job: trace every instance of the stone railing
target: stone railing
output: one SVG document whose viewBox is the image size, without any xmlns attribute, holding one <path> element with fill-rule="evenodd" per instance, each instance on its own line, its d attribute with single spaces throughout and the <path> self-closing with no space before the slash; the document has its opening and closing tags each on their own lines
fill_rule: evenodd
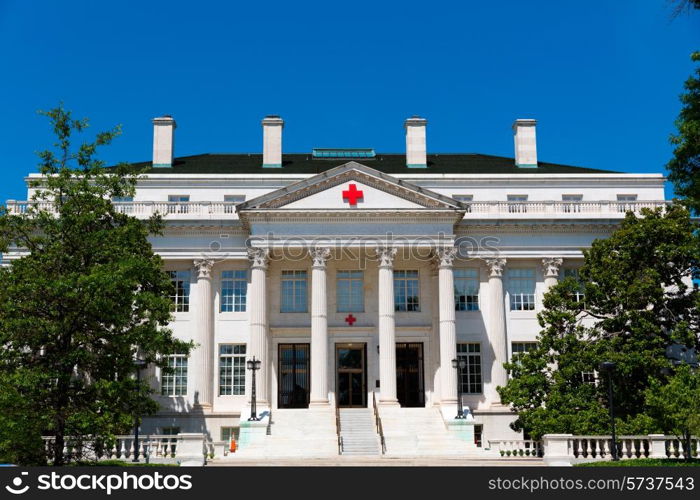
<svg viewBox="0 0 700 500">
<path fill-rule="evenodd" d="M 633 202 L 611 201 L 589 201 L 573 202 L 551 201 L 487 201 L 466 203 L 465 219 L 515 218 L 519 219 L 540 218 L 622 218 L 627 211 L 640 212 L 642 208 L 656 208 L 665 206 L 669 203 L 665 201 L 639 201 Z M 135 202 L 114 202 L 117 211 L 139 218 L 147 218 L 158 213 L 167 219 L 238 219 L 234 202 L 205 201 L 187 202 L 133 201 Z M 8 200 L 6 207 L 11 214 L 27 213 L 29 207 L 34 205 L 43 210 L 52 211 L 51 203 Z"/>
<path fill-rule="evenodd" d="M 221 441 L 207 441 L 205 434 L 197 434 L 181 433 L 176 435 L 147 435 L 139 436 L 138 454 L 141 461 L 156 463 L 177 463 L 183 465 L 203 465 L 207 458 L 217 458 L 228 454 L 229 443 Z M 77 460 L 101 461 L 108 460 L 118 460 L 131 461 L 135 456 L 135 439 L 133 435 L 120 435 L 105 443 L 99 445 L 88 439 L 81 442 L 69 437 L 66 438 L 63 450 L 64 456 L 70 456 Z M 51 459 L 55 440 L 54 436 L 43 436 L 47 458 Z"/>
<path fill-rule="evenodd" d="M 543 436 L 542 443 L 544 458 L 545 462 L 551 465 L 570 465 L 574 463 L 608 460 L 612 458 L 610 436 L 576 436 L 569 434 L 548 434 Z M 686 443 L 677 437 L 659 434 L 649 434 L 651 435 L 617 436 L 617 443 L 618 455 L 620 459 L 641 458 L 652 458 L 663 459 L 684 457 L 686 450 Z M 694 436 L 691 440 L 690 446 L 695 456 L 700 448 L 700 437 Z"/>
<path fill-rule="evenodd" d="M 537 458 L 542 457 L 542 444 L 540 441 L 532 440 L 489 440 L 489 449 L 498 452 L 501 457 L 508 458 L 528 458 L 526 457 Z"/>
</svg>

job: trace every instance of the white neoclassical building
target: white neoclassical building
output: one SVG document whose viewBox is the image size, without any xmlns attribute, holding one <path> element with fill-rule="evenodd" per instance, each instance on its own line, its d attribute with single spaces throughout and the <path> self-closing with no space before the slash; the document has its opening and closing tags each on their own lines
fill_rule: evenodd
<svg viewBox="0 0 700 500">
<path fill-rule="evenodd" d="M 174 157 L 175 120 L 168 116 L 154 119 L 153 160 L 135 165 L 147 168 L 132 199 L 114 200 L 121 210 L 139 218 L 162 212 L 166 222 L 165 234 L 151 240 L 175 283 L 173 332 L 181 339 L 193 339 L 197 346 L 190 354 L 170 357 L 173 374 L 149 370 L 161 412 L 143 422 L 143 433 L 205 432 L 214 442 L 239 437 L 241 454 L 309 453 L 391 453 L 402 454 L 475 453 L 492 441 L 524 438 L 509 428 L 514 413 L 500 402 L 496 387 L 508 381 L 502 363 L 535 343 L 539 328 L 536 317 L 547 289 L 582 264 L 582 249 L 613 231 L 627 211 L 664 204 L 664 177 L 659 174 L 629 174 L 541 162 L 537 156 L 535 120 L 514 121 L 515 159 L 479 154 L 427 154 L 425 119 L 414 117 L 405 121 L 406 154 L 380 154 L 371 149 L 315 149 L 306 153 L 282 153 L 283 119 L 273 115 L 263 119 L 263 154 L 208 154 Z M 261 362 L 256 374 L 257 421 L 250 421 L 252 376 L 245 363 L 253 357 Z M 455 420 L 460 394 L 468 418 Z M 9 201 L 10 210 L 22 210 L 23 202 Z M 462 361 L 459 374 L 452 360 Z"/>
</svg>

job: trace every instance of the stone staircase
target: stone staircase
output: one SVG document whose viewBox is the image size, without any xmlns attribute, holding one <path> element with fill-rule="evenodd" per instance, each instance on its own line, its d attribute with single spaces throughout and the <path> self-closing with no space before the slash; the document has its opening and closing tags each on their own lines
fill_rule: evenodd
<svg viewBox="0 0 700 500">
<path fill-rule="evenodd" d="M 330 407 L 324 408 L 315 407 L 306 409 L 278 409 L 274 410 L 268 436 L 265 427 L 261 427 L 259 431 L 251 434 L 244 439 L 241 434 L 240 449 L 229 457 L 234 458 L 245 458 L 261 457 L 270 458 L 305 457 L 320 457 L 337 456 L 339 452 L 334 410 Z"/>
<path fill-rule="evenodd" d="M 351 455 L 376 456 L 381 454 L 379 442 L 375 427 L 374 416 L 371 409 L 363 408 L 344 408 L 339 410 L 342 445 L 342 455 Z"/>
<path fill-rule="evenodd" d="M 387 456 L 402 457 L 431 456 L 454 456 L 480 458 L 494 458 L 498 455 L 476 446 L 473 440 L 473 434 L 452 431 L 448 429 L 438 408 L 412 408 L 384 407 L 380 406 L 379 410 L 385 438 Z"/>
</svg>

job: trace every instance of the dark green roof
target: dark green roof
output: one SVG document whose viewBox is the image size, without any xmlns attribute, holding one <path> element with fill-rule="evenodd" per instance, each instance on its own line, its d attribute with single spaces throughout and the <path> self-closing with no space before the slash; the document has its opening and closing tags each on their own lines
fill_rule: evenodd
<svg viewBox="0 0 700 500">
<path fill-rule="evenodd" d="M 355 160 L 379 171 L 390 174 L 414 173 L 477 174 L 538 174 L 615 173 L 610 171 L 542 162 L 538 162 L 538 168 L 516 168 L 513 158 L 476 154 L 428 154 L 427 159 L 427 168 L 406 168 L 405 154 L 378 154 L 373 158 L 359 158 Z M 151 162 L 134 163 L 133 166 L 153 173 L 192 174 L 249 174 L 253 173 L 288 174 L 316 174 L 346 163 L 351 160 L 346 158 L 320 159 L 308 154 L 283 154 L 283 168 L 262 168 L 262 154 L 203 154 L 176 158 L 171 168 L 153 168 Z"/>
</svg>

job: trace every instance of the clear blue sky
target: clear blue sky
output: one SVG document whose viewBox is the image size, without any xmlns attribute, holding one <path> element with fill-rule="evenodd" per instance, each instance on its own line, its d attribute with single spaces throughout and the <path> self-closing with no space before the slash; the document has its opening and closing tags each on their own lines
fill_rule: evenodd
<svg viewBox="0 0 700 500">
<path fill-rule="evenodd" d="M 679 109 L 678 94 L 693 68 L 688 54 L 700 48 L 700 11 L 671 20 L 672 6 L 665 0 L 629 0 L 573 2 L 528 0 L 389 2 L 356 0 L 352 2 L 265 1 L 261 2 L 123 1 L 117 2 L 0 0 L 0 98 L 3 112 L 0 122 L 1 199 L 26 199 L 23 176 L 37 169 L 34 152 L 50 145 L 52 138 L 46 122 L 35 110 L 51 108 L 61 100 L 79 116 L 90 117 L 94 131 L 122 123 L 124 135 L 101 155 L 107 162 L 151 160 L 151 117 L 172 113 L 178 122 L 176 156 L 213 152 L 260 152 L 262 139 L 260 121 L 265 114 L 281 114 L 285 120 L 284 151 L 307 152 L 313 147 L 372 147 L 381 152 L 404 152 L 403 120 L 414 113 L 428 118 L 428 149 L 432 152 L 472 152 L 513 156 L 510 126 L 514 118 L 537 118 L 539 160 L 631 172 L 662 172 L 672 150 L 667 141 Z"/>
</svg>

